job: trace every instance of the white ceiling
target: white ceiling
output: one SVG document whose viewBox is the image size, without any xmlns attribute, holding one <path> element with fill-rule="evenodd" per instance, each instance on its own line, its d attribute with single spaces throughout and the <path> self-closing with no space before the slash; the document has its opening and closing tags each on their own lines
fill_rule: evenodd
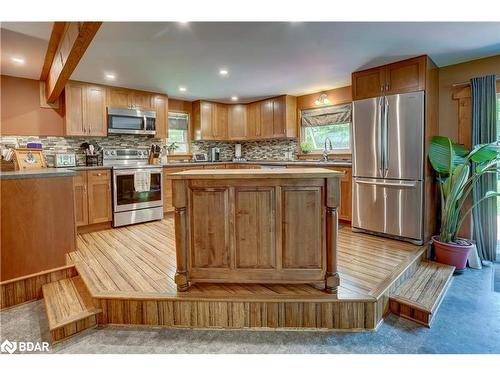
<svg viewBox="0 0 500 375">
<path fill-rule="evenodd" d="M 349 85 L 352 71 L 427 53 L 439 66 L 443 66 L 483 57 L 500 54 L 500 23 L 309 23 L 305 22 L 219 23 L 157 23 L 151 22 L 135 23 L 129 22 L 121 23 L 105 22 L 99 31 L 73 74 L 72 79 L 168 93 L 172 97 L 191 99 L 201 98 L 226 101 L 234 94 L 242 101 L 285 93 L 297 95 Z M 30 24 L 24 27 L 20 24 L 10 23 L 1 27 L 27 34 L 25 38 L 48 39 L 48 35 Z M 117 75 L 115 82 L 107 82 L 104 77 L 107 72 Z M 230 74 L 223 79 L 218 73 L 220 68 L 227 68 Z M 2 74 L 4 71 L 4 38 L 2 33 Z M 188 90 L 184 94 L 178 90 L 179 86 L 186 86 Z"/>
<path fill-rule="evenodd" d="M 1 37 L 1 74 L 26 78 L 39 79 L 45 56 L 52 28 L 52 22 L 23 22 L 19 23 L 13 22 L 2 22 L 0 31 Z M 12 61 L 13 57 L 25 59 L 25 64 L 17 64 Z"/>
</svg>

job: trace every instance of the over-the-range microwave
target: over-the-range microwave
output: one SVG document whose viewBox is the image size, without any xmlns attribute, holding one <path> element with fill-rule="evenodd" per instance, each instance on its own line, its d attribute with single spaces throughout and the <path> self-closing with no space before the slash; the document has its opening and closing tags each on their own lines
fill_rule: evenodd
<svg viewBox="0 0 500 375">
<path fill-rule="evenodd" d="M 108 117 L 108 134 L 130 134 L 151 135 L 155 135 L 156 121 L 156 111 L 147 111 L 136 109 L 114 108 L 108 107 L 107 111 Z"/>
</svg>

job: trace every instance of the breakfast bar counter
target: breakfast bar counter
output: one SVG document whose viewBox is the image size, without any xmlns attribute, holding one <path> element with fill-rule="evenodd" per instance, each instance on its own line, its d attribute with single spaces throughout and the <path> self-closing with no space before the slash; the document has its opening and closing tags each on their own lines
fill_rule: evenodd
<svg viewBox="0 0 500 375">
<path fill-rule="evenodd" d="M 173 204 L 175 208 L 175 228 L 177 268 L 175 280 L 179 291 L 186 291 L 193 283 L 312 283 L 325 282 L 325 292 L 336 294 L 339 283 L 337 268 L 337 243 L 338 221 L 337 209 L 340 198 L 340 179 L 343 173 L 321 168 L 297 168 L 261 170 L 244 169 L 218 170 L 189 170 L 172 174 L 173 186 Z"/>
</svg>

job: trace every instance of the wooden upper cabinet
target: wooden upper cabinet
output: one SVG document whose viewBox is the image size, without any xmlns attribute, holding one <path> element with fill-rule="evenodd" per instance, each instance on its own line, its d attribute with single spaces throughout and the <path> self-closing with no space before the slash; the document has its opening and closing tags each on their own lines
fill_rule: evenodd
<svg viewBox="0 0 500 375">
<path fill-rule="evenodd" d="M 228 111 L 228 134 L 230 140 L 242 140 L 246 139 L 247 135 L 247 106 L 238 104 L 236 105 L 230 105 Z"/>
<path fill-rule="evenodd" d="M 130 95 L 130 105 L 134 108 L 146 109 L 150 109 L 154 108 L 154 103 L 153 105 L 152 100 L 153 96 L 151 94 L 142 92 L 134 91 L 132 91 Z"/>
<path fill-rule="evenodd" d="M 106 108 L 106 92 L 104 87 L 96 85 L 91 85 L 78 82 L 69 82 L 65 88 L 65 101 L 66 105 L 65 122 L 65 133 L 69 136 L 107 136 Z"/>
<path fill-rule="evenodd" d="M 425 56 L 421 56 L 416 58 L 388 65 L 386 68 L 386 95 L 410 92 L 425 90 L 425 82 L 426 60 Z"/>
<path fill-rule="evenodd" d="M 421 56 L 386 65 L 358 72 L 352 73 L 352 88 L 353 100 L 359 100 L 384 95 L 388 95 L 425 90 L 425 84 L 427 56 Z"/>
<path fill-rule="evenodd" d="M 383 94 L 385 86 L 385 69 L 376 68 L 375 69 L 365 70 L 367 71 L 356 72 L 352 74 L 352 86 L 353 100 L 357 100 L 380 96 Z"/>
<path fill-rule="evenodd" d="M 130 93 L 129 90 L 121 88 L 115 87 L 109 87 L 108 90 L 108 106 L 111 107 L 120 107 L 127 108 L 130 106 L 130 102 L 129 97 Z"/>
<path fill-rule="evenodd" d="M 261 137 L 261 106 L 260 102 L 256 102 L 247 105 L 247 139 L 255 139 Z"/>
<path fill-rule="evenodd" d="M 129 108 L 146 109 L 154 109 L 153 95 L 149 93 L 140 91 L 131 90 L 123 88 L 117 87 L 108 87 L 108 97 L 107 101 L 109 107 Z"/>
<path fill-rule="evenodd" d="M 111 188 L 111 170 L 93 170 L 87 172 L 88 196 L 88 210 L 89 224 L 94 224 L 112 221 L 112 211 Z"/>
<path fill-rule="evenodd" d="M 286 124 L 285 107 L 286 105 L 284 96 L 276 98 L 272 99 L 273 105 L 273 137 L 286 137 Z"/>
<path fill-rule="evenodd" d="M 227 139 L 228 133 L 228 110 L 227 105 L 223 104 L 201 101 L 193 102 L 193 122 L 195 138 L 197 140 L 222 140 Z"/>
<path fill-rule="evenodd" d="M 260 103 L 260 111 L 261 119 L 260 123 L 261 127 L 261 138 L 272 138 L 274 133 L 274 121 L 273 102 L 272 98 L 261 102 Z"/>
<path fill-rule="evenodd" d="M 84 123 L 85 100 L 86 94 L 86 85 L 81 83 L 69 82 L 65 88 L 65 106 L 66 110 L 65 117 L 65 134 L 71 136 L 79 136 L 86 135 L 86 129 Z"/>
<path fill-rule="evenodd" d="M 228 106 L 224 104 L 216 103 L 215 108 L 214 117 L 212 127 L 213 125 L 213 135 L 214 139 L 218 140 L 222 140 L 227 139 L 228 133 Z"/>
<path fill-rule="evenodd" d="M 193 117 L 195 140 L 239 140 L 293 137 L 297 137 L 297 118 L 296 97 L 286 95 L 248 104 L 226 104 L 198 101 L 193 103 Z"/>
<path fill-rule="evenodd" d="M 106 92 L 104 87 L 92 85 L 86 87 L 86 104 L 84 114 L 84 118 L 87 128 L 87 135 L 94 136 L 107 136 L 106 107 Z"/>
<path fill-rule="evenodd" d="M 156 129 L 155 138 L 168 138 L 168 98 L 164 95 L 155 95 L 152 100 L 153 100 L 153 108 L 156 113 Z"/>
<path fill-rule="evenodd" d="M 199 108 L 195 114 L 194 118 L 195 124 L 195 131 L 198 139 L 205 140 L 210 140 L 214 139 L 214 134 L 213 129 L 215 117 L 215 104 L 208 102 L 197 102 L 197 107 Z"/>
<path fill-rule="evenodd" d="M 261 117 L 261 138 L 273 138 L 296 137 L 297 135 L 296 97 L 285 95 L 282 96 L 262 101 L 260 107 Z"/>
</svg>

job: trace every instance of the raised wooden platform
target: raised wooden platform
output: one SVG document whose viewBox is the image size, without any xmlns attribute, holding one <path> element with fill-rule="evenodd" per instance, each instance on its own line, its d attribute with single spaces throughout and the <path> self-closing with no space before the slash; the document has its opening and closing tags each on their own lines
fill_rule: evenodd
<svg viewBox="0 0 500 375">
<path fill-rule="evenodd" d="M 68 261 L 74 264 L 97 308 L 103 311 L 97 316 L 100 324 L 153 325 L 153 326 L 256 329 L 274 328 L 289 329 L 298 328 L 352 330 L 375 330 L 389 310 L 389 295 L 414 273 L 425 253 L 425 248 L 406 243 L 364 234 L 354 233 L 347 227 L 341 229 L 339 239 L 339 268 L 341 284 L 337 297 L 323 292 L 323 285 L 290 284 L 286 285 L 260 284 L 195 284 L 186 292 L 179 293 L 173 280 L 175 269 L 174 229 L 172 217 L 162 221 L 78 235 L 77 251 L 69 254 Z"/>
<path fill-rule="evenodd" d="M 454 267 L 432 262 L 421 262 L 413 276 L 403 283 L 390 297 L 390 308 L 393 313 L 429 327 L 439 307 L 451 280 L 455 268 Z"/>
<path fill-rule="evenodd" d="M 64 279 L 44 285 L 42 287 L 49 327 L 53 342 L 57 342 L 93 326 L 97 325 L 97 316 L 101 311 L 94 303 L 83 282 L 79 275 L 75 277 Z"/>
</svg>

